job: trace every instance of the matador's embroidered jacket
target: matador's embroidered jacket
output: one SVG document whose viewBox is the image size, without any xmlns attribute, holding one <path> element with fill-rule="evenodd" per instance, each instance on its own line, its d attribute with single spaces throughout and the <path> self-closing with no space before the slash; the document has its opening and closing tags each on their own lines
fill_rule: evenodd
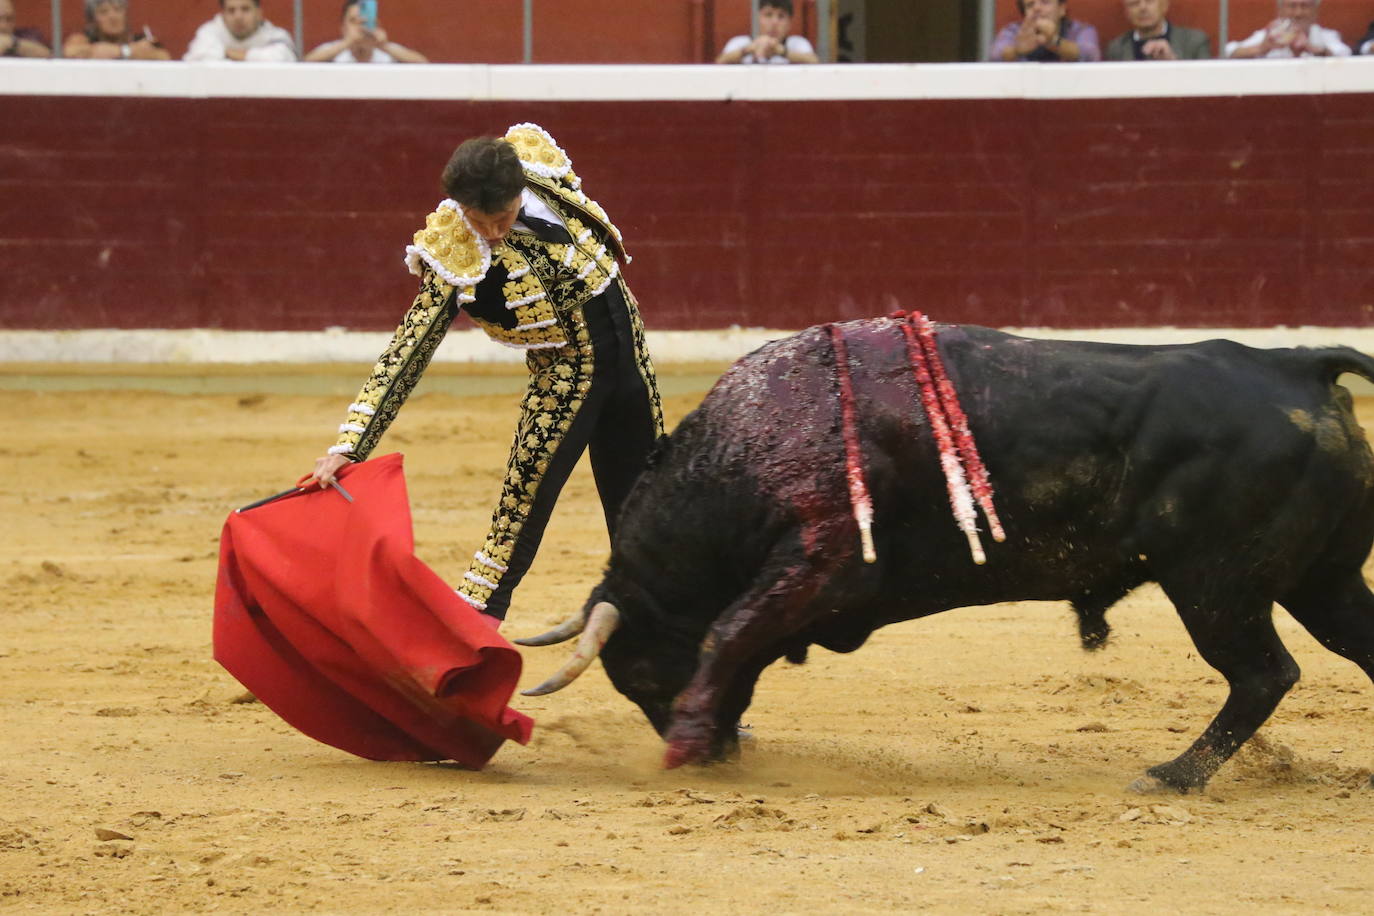
<svg viewBox="0 0 1374 916">
<path fill-rule="evenodd" d="M 560 216 L 573 240 L 573 245 L 547 242 L 530 233 L 514 232 L 493 249 L 468 223 L 459 204 L 449 198 L 441 202 L 406 249 L 405 261 L 411 272 L 421 277 L 421 290 L 352 405 L 331 452 L 362 461 L 369 455 L 417 382 L 461 307 L 496 341 L 515 348 L 533 350 L 566 346 L 574 334 L 569 316 L 613 283 L 619 283 L 627 301 L 635 301 L 620 276 L 620 259 L 627 260 L 619 232 L 600 205 L 585 195 L 567 154 L 537 125 L 525 123 L 510 127 L 504 138 L 515 147 L 524 170 L 527 187 Z"/>
</svg>

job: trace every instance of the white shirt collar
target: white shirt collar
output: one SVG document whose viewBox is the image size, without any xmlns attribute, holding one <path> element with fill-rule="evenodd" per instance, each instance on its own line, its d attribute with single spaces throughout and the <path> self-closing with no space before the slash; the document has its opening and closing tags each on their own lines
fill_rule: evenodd
<svg viewBox="0 0 1374 916">
<path fill-rule="evenodd" d="M 529 216 L 558 225 L 566 229 L 566 225 L 560 216 L 546 204 L 527 187 L 522 190 L 521 199 L 521 207 Z M 515 227 L 528 231 L 529 227 L 521 221 L 517 220 Z"/>
</svg>

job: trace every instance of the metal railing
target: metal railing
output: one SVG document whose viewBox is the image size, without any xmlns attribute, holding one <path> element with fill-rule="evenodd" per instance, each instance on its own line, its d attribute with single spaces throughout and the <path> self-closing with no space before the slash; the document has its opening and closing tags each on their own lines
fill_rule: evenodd
<svg viewBox="0 0 1374 916">
<path fill-rule="evenodd" d="M 523 45 L 523 62 L 529 64 L 533 62 L 533 0 L 523 0 L 523 19 L 522 23 Z"/>
<path fill-rule="evenodd" d="M 293 9 L 294 22 L 293 27 L 293 33 L 298 53 L 304 55 L 306 51 L 304 44 L 303 29 L 304 16 L 303 13 L 303 0 L 294 0 Z"/>
<path fill-rule="evenodd" d="M 987 60 L 988 54 L 996 28 L 996 0 L 980 0 L 978 12 L 978 60 Z"/>
</svg>

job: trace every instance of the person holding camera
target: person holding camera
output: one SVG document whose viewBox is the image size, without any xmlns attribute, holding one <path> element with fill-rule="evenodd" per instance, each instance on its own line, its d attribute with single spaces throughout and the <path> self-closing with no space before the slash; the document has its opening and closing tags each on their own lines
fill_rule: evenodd
<svg viewBox="0 0 1374 916">
<path fill-rule="evenodd" d="M 309 52 L 303 60 L 310 62 L 369 63 L 428 63 L 425 55 L 390 40 L 376 19 L 376 3 L 367 4 L 364 0 L 345 0 L 342 10 L 341 35 L 339 39 L 321 44 Z"/>
<path fill-rule="evenodd" d="M 1108 44 L 1104 57 L 1108 61 L 1208 59 L 1212 56 L 1209 37 L 1200 30 L 1177 26 L 1168 20 L 1169 0 L 1124 0 L 1124 10 L 1133 28 L 1114 39 Z"/>
<path fill-rule="evenodd" d="M 63 55 L 69 58 L 104 59 L 169 60 L 171 55 L 154 37 L 147 27 L 135 33 L 130 28 L 128 22 L 128 0 L 85 0 L 85 13 L 87 24 L 83 31 L 70 35 L 63 44 Z"/>
<path fill-rule="evenodd" d="M 1243 41 L 1228 42 L 1224 56 L 1236 59 L 1312 57 L 1317 56 L 1351 56 L 1351 50 L 1342 40 L 1338 31 L 1319 26 L 1316 21 L 1320 0 L 1277 0 L 1278 17 Z"/>
<path fill-rule="evenodd" d="M 1102 60 L 1097 30 L 1089 24 L 1070 19 L 1067 15 L 1066 0 L 1017 0 L 1017 7 L 1023 18 L 1004 27 L 995 38 L 989 50 L 988 60 L 995 61 L 1075 62 Z"/>
</svg>

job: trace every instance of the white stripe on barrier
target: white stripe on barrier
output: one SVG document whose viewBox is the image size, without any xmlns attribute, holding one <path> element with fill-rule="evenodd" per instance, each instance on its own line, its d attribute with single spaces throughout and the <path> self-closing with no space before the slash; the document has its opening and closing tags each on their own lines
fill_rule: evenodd
<svg viewBox="0 0 1374 916">
<path fill-rule="evenodd" d="M 356 363 L 371 366 L 390 338 L 390 332 L 320 331 L 125 330 L 90 329 L 67 331 L 0 330 L 0 363 L 114 363 L 153 364 Z M 1010 333 L 1031 337 L 1139 344 L 1179 344 L 1222 337 L 1255 347 L 1323 346 L 1345 345 L 1374 355 L 1374 328 L 1302 327 L 1256 328 L 1118 328 L 1096 329 L 1006 328 Z M 647 344 L 657 363 L 730 362 L 772 340 L 787 336 L 792 331 L 754 328 L 733 328 L 707 331 L 647 331 Z M 434 363 L 523 364 L 526 353 L 497 345 L 478 329 L 450 331 L 434 356 Z"/>
<path fill-rule="evenodd" d="M 439 64 L 386 67 L 339 64 L 211 63 L 0 59 L 0 95 L 123 96 L 186 98 L 311 98 L 518 101 L 777 101 L 824 100 L 1157 98 L 1290 95 L 1374 92 L 1374 56 L 1292 60 L 1095 63 L 1057 66 L 1021 63 L 816 65 L 783 67 L 751 67 L 703 65 L 519 65 Z"/>
</svg>

